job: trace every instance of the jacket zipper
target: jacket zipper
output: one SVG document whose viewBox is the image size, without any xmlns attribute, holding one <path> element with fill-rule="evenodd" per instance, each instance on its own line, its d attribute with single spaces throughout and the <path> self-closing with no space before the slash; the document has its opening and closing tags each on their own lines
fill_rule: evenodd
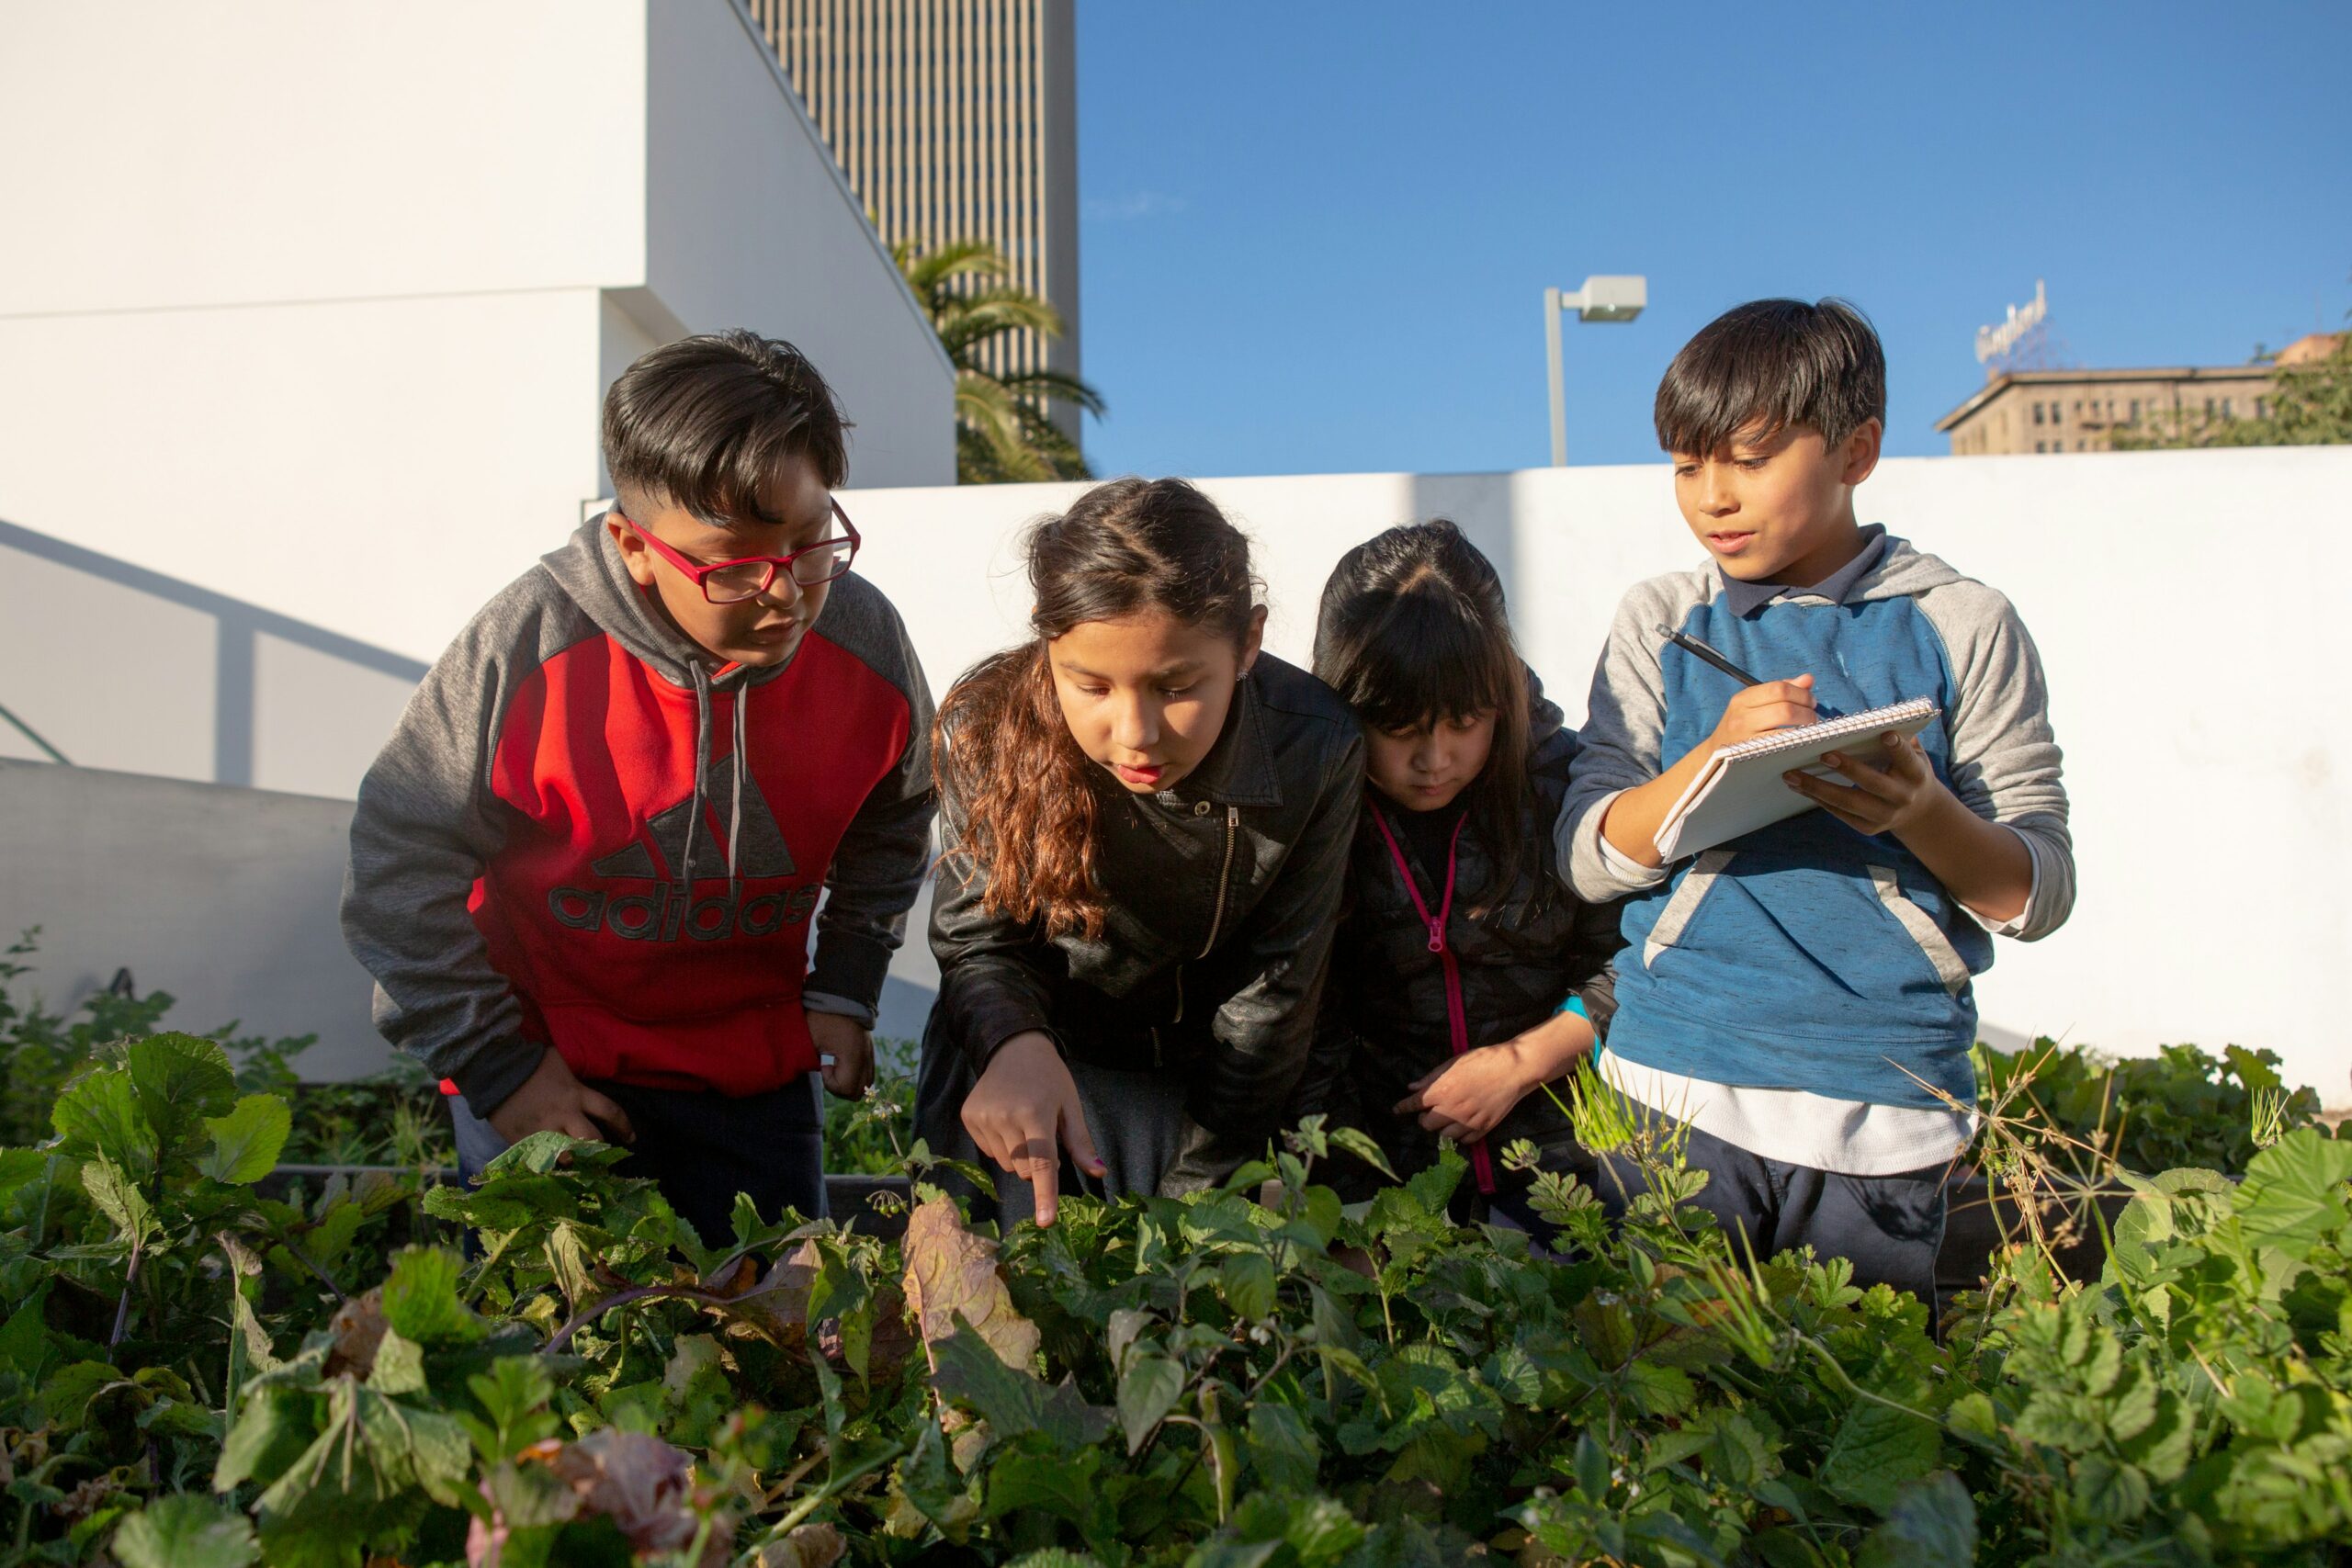
<svg viewBox="0 0 2352 1568">
<path fill-rule="evenodd" d="M 1417 910 L 1428 928 L 1430 951 L 1440 955 L 1446 990 L 1451 1054 L 1458 1059 L 1469 1049 L 1466 1012 L 1457 959 L 1447 936 L 1457 862 L 1455 851 L 1467 814 L 1456 824 L 1453 840 L 1449 843 L 1446 884 L 1439 912 L 1432 918 L 1401 849 L 1376 805 L 1369 808 Z M 1490 1196 L 1497 1190 L 1492 1157 L 1487 1140 L 1482 1137 L 1466 1145 L 1478 1192 Z"/>
<path fill-rule="evenodd" d="M 1205 959 L 1213 950 L 1221 928 L 1227 903 L 1230 872 L 1238 838 L 1238 807 L 1228 805 L 1227 809 L 1226 847 L 1219 874 L 1216 903 L 1208 939 L 1197 958 Z M 1184 1011 L 1183 971 L 1181 963 L 1175 969 L 1176 1006 L 1170 1026 L 1182 1022 Z M 1155 1068 L 1162 1067 L 1164 1061 L 1159 1029 L 1151 1030 Z"/>
<path fill-rule="evenodd" d="M 1218 881 L 1216 903 L 1207 942 L 1197 957 L 1204 959 L 1210 954 L 1220 933 L 1227 901 L 1227 887 L 1237 843 L 1239 813 L 1238 806 L 1228 805 L 1227 809 L 1225 851 Z"/>
</svg>

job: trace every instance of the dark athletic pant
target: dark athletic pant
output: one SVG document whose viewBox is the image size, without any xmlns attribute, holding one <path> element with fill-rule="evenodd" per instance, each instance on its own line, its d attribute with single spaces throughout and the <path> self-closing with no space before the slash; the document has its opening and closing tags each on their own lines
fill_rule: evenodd
<svg viewBox="0 0 2352 1568">
<path fill-rule="evenodd" d="M 736 1193 L 750 1193 L 763 1217 L 771 1221 L 786 1206 L 810 1219 L 825 1215 L 820 1081 L 811 1074 L 779 1089 L 738 1099 L 707 1091 L 652 1089 L 602 1080 L 590 1085 L 622 1106 L 637 1134 L 628 1157 L 615 1168 L 619 1176 L 654 1179 L 673 1209 L 691 1224 L 707 1246 L 726 1247 L 734 1234 L 731 1218 Z M 486 1121 L 472 1114 L 460 1097 L 450 1098 L 462 1179 L 469 1181 L 506 1145 Z"/>
<path fill-rule="evenodd" d="M 1768 1259 L 1784 1250 L 1810 1244 L 1818 1258 L 1847 1258 L 1854 1268 L 1853 1283 L 1864 1288 L 1882 1281 L 1915 1295 L 1936 1314 L 1935 1267 L 1946 1221 L 1945 1164 L 1886 1177 L 1848 1176 L 1768 1159 L 1694 1128 L 1690 1133 L 1685 1163 L 1711 1178 L 1693 1203 L 1713 1214 L 1733 1245 L 1735 1257 Z M 1613 1222 L 1649 1187 L 1639 1168 L 1621 1156 L 1602 1156 L 1595 1188 Z"/>
</svg>

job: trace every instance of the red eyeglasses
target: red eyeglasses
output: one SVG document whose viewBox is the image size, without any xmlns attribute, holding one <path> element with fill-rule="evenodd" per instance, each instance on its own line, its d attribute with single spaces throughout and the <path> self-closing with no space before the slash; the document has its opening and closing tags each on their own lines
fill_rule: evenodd
<svg viewBox="0 0 2352 1568">
<path fill-rule="evenodd" d="M 836 499 L 831 508 L 845 533 L 784 556 L 750 556 L 708 564 L 694 561 L 616 509 L 612 514 L 628 524 L 655 553 L 695 583 L 707 602 L 717 605 L 746 602 L 767 592 L 781 569 L 788 571 L 797 587 L 812 588 L 835 581 L 849 570 L 862 541 L 857 531 Z"/>
</svg>

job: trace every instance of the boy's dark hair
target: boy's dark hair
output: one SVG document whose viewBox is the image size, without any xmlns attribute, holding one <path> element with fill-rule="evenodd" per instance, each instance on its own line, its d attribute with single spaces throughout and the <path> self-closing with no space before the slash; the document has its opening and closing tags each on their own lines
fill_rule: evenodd
<svg viewBox="0 0 2352 1568">
<path fill-rule="evenodd" d="M 1666 371 L 1655 398 L 1654 419 L 1660 447 L 1669 453 L 1712 456 L 1746 433 L 1768 437 L 1792 426 L 1810 426 L 1834 447 L 1871 419 L 1885 420 L 1886 365 L 1880 338 L 1860 309 L 1833 297 L 1813 304 L 1792 299 L 1762 299 L 1740 305 L 1718 316 L 1683 346 Z"/>
<path fill-rule="evenodd" d="M 846 479 L 845 421 L 832 389 L 809 360 L 790 343 L 735 329 L 681 339 L 643 355 L 615 380 L 605 398 L 602 420 L 603 456 L 615 488 L 672 503 L 712 525 L 779 522 L 763 510 L 759 497 L 782 459 L 795 455 L 808 457 L 830 490 Z"/>
<path fill-rule="evenodd" d="M 1386 730 L 1402 730 L 1492 709 L 1496 726 L 1486 768 L 1464 794 L 1475 829 L 1487 846 L 1496 872 L 1487 899 L 1508 897 L 1526 849 L 1521 816 L 1529 795 L 1530 714 L 1528 674 L 1510 626 L 1502 581 L 1488 558 L 1447 518 L 1394 526 L 1344 554 L 1320 595 L 1312 671 L 1347 702 L 1363 725 Z"/>
</svg>

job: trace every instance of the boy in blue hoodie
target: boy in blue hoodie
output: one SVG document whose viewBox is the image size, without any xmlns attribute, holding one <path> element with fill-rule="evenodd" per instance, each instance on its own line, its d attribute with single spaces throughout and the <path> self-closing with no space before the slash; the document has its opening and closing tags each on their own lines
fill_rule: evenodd
<svg viewBox="0 0 2352 1568">
<path fill-rule="evenodd" d="M 2042 668 L 2024 625 L 2003 595 L 1856 516 L 1852 494 L 1878 462 L 1885 406 L 1884 354 L 1868 320 L 1846 302 L 1770 299 L 1728 310 L 1684 346 L 1660 383 L 1654 415 L 1682 514 L 1712 558 L 1705 567 L 1639 583 L 1622 603 L 1595 676 L 1581 751 L 1557 829 L 1560 864 L 1583 899 L 1626 898 L 1615 1022 L 1600 1066 L 1632 1100 L 1690 1124 L 1689 1163 L 1711 1178 L 1698 1201 L 1761 1258 L 1800 1245 L 1852 1260 L 1858 1283 L 1886 1282 L 1932 1303 L 1947 1168 L 1973 1136 L 1973 976 L 1991 964 L 1995 934 L 2036 940 L 2069 915 L 2075 875 Z M 1820 807 L 1669 864 L 1654 840 L 1670 808 L 1715 750 L 1773 730 L 1923 696 L 1941 711 L 1914 740 L 1892 737 L 1880 761 L 1830 754 L 1840 782 L 1790 773 L 1787 783 Z M 1660 626 L 1698 638 L 1763 680 L 1750 687 L 1665 641 Z M 1619 1211 L 1639 1187 L 1639 1174 L 1612 1161 L 1600 1196 Z"/>
</svg>

